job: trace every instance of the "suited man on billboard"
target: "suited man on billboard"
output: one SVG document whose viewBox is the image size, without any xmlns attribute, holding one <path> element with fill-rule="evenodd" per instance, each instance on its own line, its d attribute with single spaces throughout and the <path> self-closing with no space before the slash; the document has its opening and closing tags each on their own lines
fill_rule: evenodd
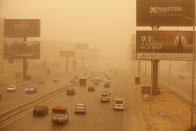
<svg viewBox="0 0 196 131">
<path fill-rule="evenodd" d="M 186 40 L 184 36 L 180 33 L 178 33 L 178 34 L 175 38 L 174 44 L 177 46 L 177 52 L 179 52 L 183 53 L 183 48 L 186 43 Z"/>
</svg>

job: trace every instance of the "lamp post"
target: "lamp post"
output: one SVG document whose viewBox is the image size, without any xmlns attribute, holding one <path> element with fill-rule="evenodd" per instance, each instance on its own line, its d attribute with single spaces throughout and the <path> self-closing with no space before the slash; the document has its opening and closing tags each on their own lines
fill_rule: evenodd
<svg viewBox="0 0 196 131">
<path fill-rule="evenodd" d="M 193 120 L 194 122 L 193 118 L 194 118 L 193 116 L 194 112 L 194 108 L 193 110 L 194 106 L 194 76 L 195 78 L 194 74 L 195 70 L 194 72 L 195 61 L 194 63 L 195 57 L 195 19 L 188 17 L 184 17 L 185 19 L 190 20 L 192 21 L 193 25 L 193 41 L 192 56 L 192 91 L 191 106 L 191 128 L 193 128 Z"/>
</svg>

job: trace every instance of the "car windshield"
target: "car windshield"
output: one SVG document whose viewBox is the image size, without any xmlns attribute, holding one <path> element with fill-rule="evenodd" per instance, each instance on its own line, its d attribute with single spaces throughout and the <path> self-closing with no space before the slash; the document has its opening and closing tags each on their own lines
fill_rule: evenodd
<svg viewBox="0 0 196 131">
<path fill-rule="evenodd" d="M 121 100 L 117 100 L 116 99 L 115 104 L 123 104 L 123 101 Z"/>
<path fill-rule="evenodd" d="M 67 113 L 66 112 L 66 109 L 63 110 L 59 109 L 52 109 L 52 113 L 63 114 Z"/>
</svg>

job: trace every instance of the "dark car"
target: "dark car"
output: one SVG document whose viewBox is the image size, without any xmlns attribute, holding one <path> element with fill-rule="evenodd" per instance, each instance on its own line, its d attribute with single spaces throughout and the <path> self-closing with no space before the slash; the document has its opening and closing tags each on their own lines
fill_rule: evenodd
<svg viewBox="0 0 196 131">
<path fill-rule="evenodd" d="M 111 85 L 110 81 L 107 81 L 104 83 L 104 87 L 110 87 L 110 83 Z"/>
<path fill-rule="evenodd" d="M 95 87 L 93 86 L 89 86 L 88 89 L 88 91 L 95 91 Z"/>
<path fill-rule="evenodd" d="M 59 80 L 58 79 L 54 79 L 53 82 L 58 82 Z"/>
<path fill-rule="evenodd" d="M 37 93 L 37 87 L 36 89 L 33 85 L 32 87 L 29 87 L 25 88 L 25 92 L 28 94 L 35 93 Z"/>
<path fill-rule="evenodd" d="M 66 94 L 69 95 L 74 95 L 75 93 L 75 89 L 73 88 L 69 88 L 66 90 Z"/>
<path fill-rule="evenodd" d="M 39 105 L 37 106 L 33 109 L 33 116 L 43 116 L 47 115 L 49 110 L 47 106 Z"/>
</svg>

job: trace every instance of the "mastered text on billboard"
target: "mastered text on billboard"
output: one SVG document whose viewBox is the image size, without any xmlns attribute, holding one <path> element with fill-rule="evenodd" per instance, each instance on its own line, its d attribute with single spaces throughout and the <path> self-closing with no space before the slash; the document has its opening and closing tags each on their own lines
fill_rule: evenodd
<svg viewBox="0 0 196 131">
<path fill-rule="evenodd" d="M 193 21 L 191 20 L 195 19 L 195 0 L 136 0 L 137 2 L 137 7 L 136 11 L 137 19 L 137 26 L 193 26 Z M 191 19 L 186 19 L 185 17 L 189 17 Z"/>
</svg>

